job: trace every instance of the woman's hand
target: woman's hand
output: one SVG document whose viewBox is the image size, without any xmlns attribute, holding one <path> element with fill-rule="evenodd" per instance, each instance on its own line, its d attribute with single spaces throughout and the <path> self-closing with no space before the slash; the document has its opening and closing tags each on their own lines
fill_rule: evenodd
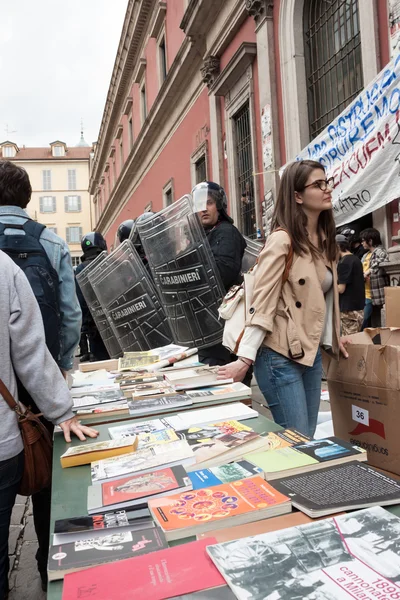
<svg viewBox="0 0 400 600">
<path fill-rule="evenodd" d="M 342 337 L 340 340 L 339 349 L 341 353 L 346 359 L 349 357 L 346 347 L 352 343 L 351 339 L 346 337 Z"/>
<path fill-rule="evenodd" d="M 81 441 L 85 441 L 87 436 L 91 438 L 94 438 L 98 436 L 99 432 L 93 428 L 82 425 L 80 423 L 76 417 L 65 421 L 59 424 L 64 434 L 65 442 L 71 442 L 71 432 L 75 434 Z"/>
<path fill-rule="evenodd" d="M 241 382 L 244 378 L 250 366 L 244 362 L 239 359 L 226 365 L 219 367 L 218 372 L 217 379 L 221 380 L 226 379 L 232 379 L 236 382 Z"/>
</svg>

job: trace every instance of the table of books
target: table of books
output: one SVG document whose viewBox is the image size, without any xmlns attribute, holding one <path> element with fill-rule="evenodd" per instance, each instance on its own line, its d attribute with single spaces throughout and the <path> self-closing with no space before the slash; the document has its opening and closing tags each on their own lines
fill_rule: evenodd
<svg viewBox="0 0 400 600">
<path fill-rule="evenodd" d="M 51 531 L 53 531 L 55 520 L 68 517 L 81 516 L 87 514 L 87 489 L 91 482 L 90 465 L 62 469 L 60 463 L 60 457 L 65 451 L 69 445 L 64 440 L 62 433 L 56 432 L 54 442 L 51 523 Z M 259 434 L 283 429 L 271 420 L 260 415 L 256 418 L 246 420 L 246 424 Z M 47 599 L 52 600 L 62 600 L 62 581 L 49 582 Z M 108 426 L 94 424 L 99 433 L 98 441 L 109 440 Z M 169 544 L 173 545 L 192 540 L 196 538 L 188 538 Z M 75 437 L 72 442 L 73 446 L 82 443 Z"/>
</svg>

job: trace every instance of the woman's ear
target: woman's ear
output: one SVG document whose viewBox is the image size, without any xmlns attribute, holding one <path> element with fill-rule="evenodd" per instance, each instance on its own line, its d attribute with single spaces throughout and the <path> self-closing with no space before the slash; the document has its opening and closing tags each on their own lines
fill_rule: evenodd
<svg viewBox="0 0 400 600">
<path fill-rule="evenodd" d="M 303 204 L 303 201 L 300 193 L 296 191 L 294 193 L 296 203 L 301 204 Z"/>
</svg>

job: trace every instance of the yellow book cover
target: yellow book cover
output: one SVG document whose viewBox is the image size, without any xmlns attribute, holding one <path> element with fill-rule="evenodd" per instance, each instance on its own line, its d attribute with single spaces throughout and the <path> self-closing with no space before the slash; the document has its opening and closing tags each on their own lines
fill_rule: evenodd
<svg viewBox="0 0 400 600">
<path fill-rule="evenodd" d="M 116 440 L 107 440 L 100 442 L 89 443 L 71 447 L 60 457 L 61 464 L 62 468 L 84 465 L 96 461 L 128 453 L 135 452 L 138 446 L 139 441 L 137 436 Z"/>
</svg>

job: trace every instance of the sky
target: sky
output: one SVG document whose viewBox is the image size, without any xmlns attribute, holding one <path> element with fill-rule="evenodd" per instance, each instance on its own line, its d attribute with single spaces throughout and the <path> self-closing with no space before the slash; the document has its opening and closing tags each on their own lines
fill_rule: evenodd
<svg viewBox="0 0 400 600">
<path fill-rule="evenodd" d="M 0 30 L 0 143 L 8 139 L 26 147 L 45 146 L 58 139 L 72 146 L 79 143 L 82 118 L 85 140 L 90 144 L 97 140 L 111 76 L 117 51 L 128 0 L 2 0 Z"/>
</svg>

